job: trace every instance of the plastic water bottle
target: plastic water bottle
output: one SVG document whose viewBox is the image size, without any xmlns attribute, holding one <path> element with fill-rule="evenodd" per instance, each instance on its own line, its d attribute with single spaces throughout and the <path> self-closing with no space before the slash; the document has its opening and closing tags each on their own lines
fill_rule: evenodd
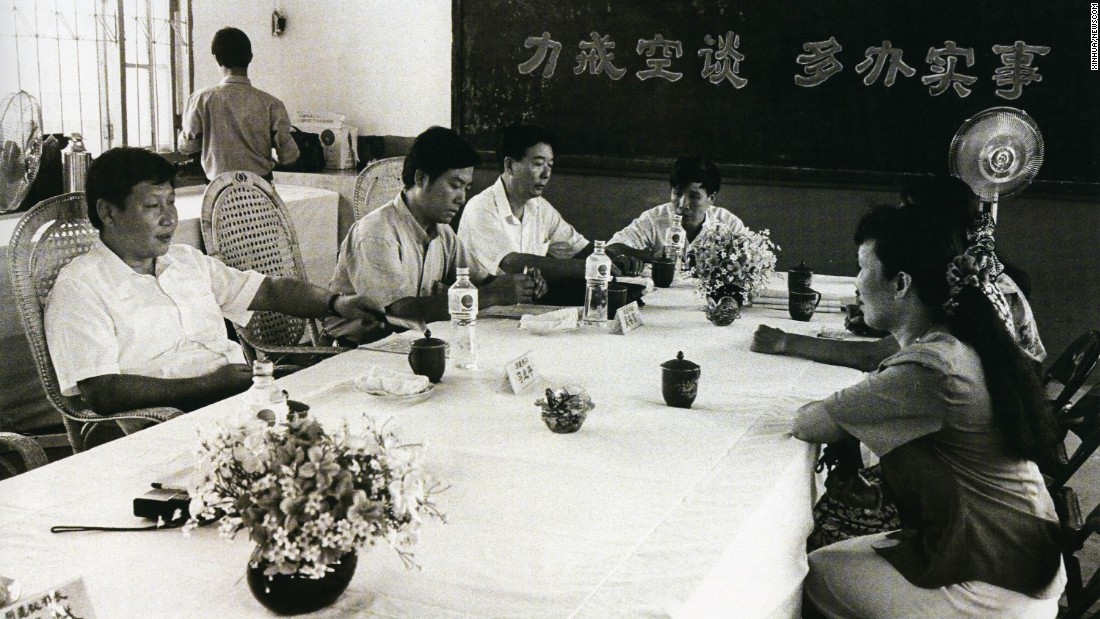
<svg viewBox="0 0 1100 619">
<path fill-rule="evenodd" d="M 686 232 L 682 225 L 682 216 L 678 214 L 673 214 L 671 224 L 665 232 L 664 241 L 665 250 L 668 257 L 675 258 L 677 264 L 674 272 L 680 271 L 684 264 L 683 255 L 686 239 Z"/>
<path fill-rule="evenodd" d="M 471 370 L 478 368 L 478 353 L 476 335 L 476 320 L 478 309 L 478 290 L 470 281 L 469 268 L 459 266 L 456 270 L 457 277 L 456 281 L 448 290 L 448 306 L 452 328 L 452 355 L 455 368 Z"/>
<path fill-rule="evenodd" d="M 274 365 L 270 360 L 262 359 L 256 359 L 253 363 L 253 384 L 245 395 L 251 415 L 256 416 L 261 410 L 269 410 L 274 413 L 275 423 L 286 423 L 289 411 L 285 393 L 276 383 L 273 375 Z"/>
<path fill-rule="evenodd" d="M 586 289 L 583 322 L 589 325 L 600 325 L 607 322 L 608 304 L 608 288 L 611 278 L 611 261 L 604 251 L 605 241 L 594 241 L 594 252 L 586 260 Z"/>
</svg>

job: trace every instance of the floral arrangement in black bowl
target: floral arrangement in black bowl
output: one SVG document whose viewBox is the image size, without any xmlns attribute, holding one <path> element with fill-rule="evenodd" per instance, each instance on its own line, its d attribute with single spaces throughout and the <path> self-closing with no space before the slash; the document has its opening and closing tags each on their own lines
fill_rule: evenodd
<svg viewBox="0 0 1100 619">
<path fill-rule="evenodd" d="M 559 389 L 546 388 L 545 398 L 540 398 L 535 402 L 541 409 L 541 417 L 551 431 L 557 433 L 572 433 L 578 431 L 586 418 L 588 412 L 594 407 L 594 403 L 589 395 L 584 389 L 574 386 L 566 386 Z"/>
</svg>

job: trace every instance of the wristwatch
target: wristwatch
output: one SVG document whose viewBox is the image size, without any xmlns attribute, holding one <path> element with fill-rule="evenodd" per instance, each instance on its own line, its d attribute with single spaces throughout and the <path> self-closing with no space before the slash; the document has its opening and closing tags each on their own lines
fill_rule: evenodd
<svg viewBox="0 0 1100 619">
<path fill-rule="evenodd" d="M 342 314 L 339 313 L 336 308 L 336 303 L 340 296 L 343 296 L 339 293 L 335 293 L 330 296 L 328 303 L 328 308 L 330 316 L 343 318 Z"/>
</svg>

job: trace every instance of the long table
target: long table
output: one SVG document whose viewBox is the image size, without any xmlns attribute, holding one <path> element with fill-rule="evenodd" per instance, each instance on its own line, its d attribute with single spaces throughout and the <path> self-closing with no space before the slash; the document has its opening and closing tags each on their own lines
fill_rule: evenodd
<svg viewBox="0 0 1100 619">
<path fill-rule="evenodd" d="M 383 544 L 362 551 L 354 580 L 342 599 L 316 616 L 451 617 L 484 616 L 525 617 L 689 616 L 797 617 L 815 486 L 813 467 L 817 449 L 787 435 L 792 413 L 799 405 L 859 380 L 859 372 L 748 351 L 752 333 L 760 322 L 810 334 L 840 317 L 833 314 L 798 324 L 777 310 L 749 307 L 732 327 L 709 325 L 691 288 L 675 287 L 646 295 L 642 327 L 626 336 L 590 329 L 537 337 L 517 328 L 515 319 L 479 320 L 482 371 L 449 369 L 429 398 L 410 405 L 356 391 L 352 382 L 373 364 L 407 370 L 404 356 L 360 349 L 279 380 L 294 399 L 304 401 L 327 427 L 363 414 L 390 423 L 404 440 L 425 443 L 425 466 L 451 486 L 438 501 L 449 521 L 426 523 L 415 552 L 422 571 L 406 571 L 397 555 Z M 250 594 L 243 576 L 252 545 L 245 537 L 224 541 L 210 526 L 184 537 L 177 531 L 50 534 L 51 524 L 135 525 L 130 500 L 146 491 L 151 480 L 178 468 L 197 443 L 197 432 L 242 410 L 240 396 L 0 483 L 0 574 L 19 579 L 25 592 L 39 591 L 77 576 L 83 577 L 98 617 L 268 617 Z M 538 392 L 512 393 L 504 380 L 503 364 L 528 351 L 549 384 L 581 384 L 597 404 L 578 434 L 556 436 L 543 425 L 534 402 Z M 679 352 L 702 366 L 698 397 L 691 409 L 668 408 L 661 398 L 659 365 Z M 435 323 L 433 331 L 445 336 L 448 325 Z"/>
<path fill-rule="evenodd" d="M 39 381 L 18 314 L 8 271 L 8 247 L 11 236 L 23 213 L 0 215 L 0 348 L 9 352 L 5 362 L 0 365 L 0 411 L 0 430 L 28 432 L 62 423 L 60 417 L 48 403 Z M 339 241 L 337 237 L 337 217 L 339 195 L 335 191 L 276 183 L 275 187 L 286 205 L 290 219 L 295 228 L 307 276 L 310 281 L 325 287 L 334 272 Z M 176 200 L 179 222 L 172 242 L 186 244 L 199 248 L 203 248 L 200 223 L 204 186 L 177 188 Z"/>
</svg>

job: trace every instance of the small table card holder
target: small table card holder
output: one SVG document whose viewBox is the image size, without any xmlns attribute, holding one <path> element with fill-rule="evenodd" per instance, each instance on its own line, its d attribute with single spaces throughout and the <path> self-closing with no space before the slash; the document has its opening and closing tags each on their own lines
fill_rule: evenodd
<svg viewBox="0 0 1100 619">
<path fill-rule="evenodd" d="M 67 618 L 94 619 L 95 615 L 84 584 L 81 577 L 67 582 L 58 587 L 32 595 L 24 596 L 13 604 L 0 608 L 0 619 L 48 619 Z"/>
<path fill-rule="evenodd" d="M 530 350 L 509 362 L 505 366 L 506 377 L 513 393 L 518 394 L 524 391 L 539 380 L 540 376 L 533 362 L 532 354 Z"/>
<path fill-rule="evenodd" d="M 635 301 L 621 307 L 617 310 L 611 333 L 626 335 L 635 330 L 644 324 L 640 308 L 636 300 Z"/>
</svg>

